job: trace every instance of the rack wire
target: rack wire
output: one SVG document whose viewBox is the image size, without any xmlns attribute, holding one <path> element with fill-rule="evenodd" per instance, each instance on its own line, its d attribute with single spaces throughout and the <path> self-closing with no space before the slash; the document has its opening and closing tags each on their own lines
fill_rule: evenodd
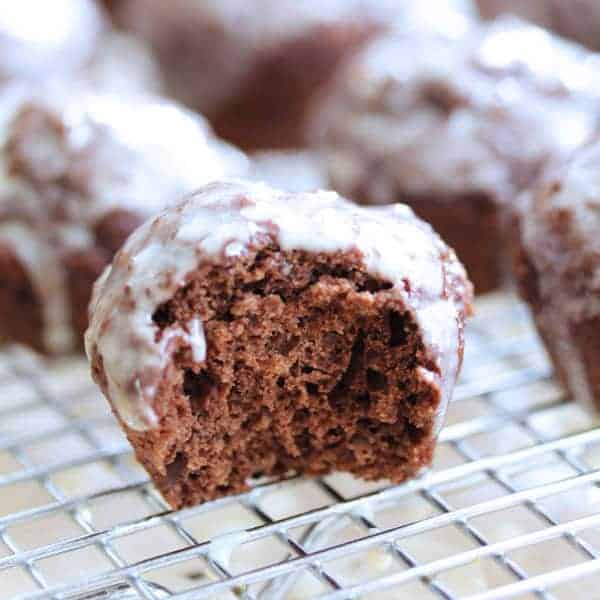
<svg viewBox="0 0 600 600">
<path fill-rule="evenodd" d="M 439 444 L 433 468 L 417 479 L 400 486 L 363 483 L 341 473 L 317 479 L 298 478 L 257 482 L 250 492 L 172 513 L 140 468 L 89 376 L 86 363 L 73 359 L 49 365 L 21 349 L 12 348 L 0 354 L 0 598 L 187 599 L 298 600 L 302 598 L 349 599 L 545 599 L 600 598 L 600 431 L 589 414 L 566 400 L 551 379 L 550 367 L 522 305 L 506 294 L 483 299 L 469 330 L 465 366 Z"/>
</svg>

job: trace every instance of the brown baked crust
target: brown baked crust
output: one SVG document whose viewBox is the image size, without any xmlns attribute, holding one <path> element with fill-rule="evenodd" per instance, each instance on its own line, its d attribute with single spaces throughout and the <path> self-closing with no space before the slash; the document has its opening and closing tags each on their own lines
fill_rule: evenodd
<svg viewBox="0 0 600 600">
<path fill-rule="evenodd" d="M 121 422 L 140 462 L 144 465 L 168 502 L 175 508 L 246 490 L 248 477 L 262 475 L 279 475 L 291 471 L 318 475 L 338 468 L 368 479 L 388 478 L 399 483 L 430 464 L 435 444 L 435 429 L 441 394 L 438 384 L 416 376 L 417 364 L 436 368 L 414 319 L 387 281 L 370 276 L 361 265 L 360 253 L 311 254 L 304 251 L 283 252 L 272 243 L 226 265 L 208 263 L 200 266 L 188 278 L 188 284 L 154 312 L 153 320 L 162 330 L 176 322 L 183 324 L 200 315 L 210 352 L 204 365 L 193 361 L 189 347 L 177 352 L 163 375 L 154 403 L 159 426 L 139 433 Z M 107 383 L 100 355 L 92 355 L 93 374 L 107 395 Z"/>
<path fill-rule="evenodd" d="M 217 135 L 247 149 L 258 149 L 300 147 L 306 145 L 307 118 L 314 100 L 342 65 L 364 46 L 382 28 L 368 23 L 360 25 L 336 25 L 315 27 L 304 35 L 291 40 L 265 52 L 238 91 L 211 119 Z"/>
<path fill-rule="evenodd" d="M 41 301 L 21 263 L 10 246 L 0 244 L 0 342 L 9 340 L 32 348 L 39 351 L 44 350 L 42 308 Z"/>
<path fill-rule="evenodd" d="M 487 193 L 466 193 L 448 197 L 422 196 L 402 196 L 400 200 L 410 206 L 416 214 L 431 225 L 461 259 L 477 294 L 481 294 L 493 291 L 501 287 L 506 280 L 505 255 L 503 217 L 497 203 Z"/>
<path fill-rule="evenodd" d="M 93 225 L 92 229 L 96 245 L 111 257 L 116 253 L 123 244 L 127 238 L 144 220 L 142 216 L 131 211 L 123 209 L 114 209 L 104 215 Z"/>
<path fill-rule="evenodd" d="M 70 323 L 75 339 L 75 350 L 83 351 L 83 336 L 88 324 L 88 309 L 93 285 L 127 237 L 142 221 L 141 216 L 122 210 L 114 210 L 102 217 L 93 228 L 95 235 L 95 244 L 90 247 L 78 249 L 68 249 L 56 248 L 57 253 L 63 253 L 60 261 L 65 275 Z M 42 300 L 36 291 L 27 271 L 11 247 L 0 244 L 0 339 L 29 346 L 40 352 L 48 352 L 43 337 Z"/>
<path fill-rule="evenodd" d="M 579 352 L 584 365 L 589 386 L 595 402 L 596 409 L 600 409 L 600 316 L 595 316 L 597 317 L 584 319 L 576 323 L 572 323 L 570 329 L 571 334 L 576 343 Z"/>
<path fill-rule="evenodd" d="M 110 260 L 112 256 L 101 250 L 96 248 L 92 249 L 73 250 L 65 255 L 64 262 L 68 299 L 70 306 L 71 327 L 75 336 L 75 349 L 79 351 L 83 350 L 83 338 L 88 322 L 87 308 L 90 300 L 92 288 L 94 283 Z"/>
</svg>

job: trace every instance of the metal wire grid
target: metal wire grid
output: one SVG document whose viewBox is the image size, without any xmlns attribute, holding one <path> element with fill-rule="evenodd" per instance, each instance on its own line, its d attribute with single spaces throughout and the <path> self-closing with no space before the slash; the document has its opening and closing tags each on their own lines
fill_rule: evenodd
<svg viewBox="0 0 600 600">
<path fill-rule="evenodd" d="M 145 598 L 278 599 L 323 598 L 399 599 L 600 598 L 600 431 L 579 407 L 565 401 L 551 379 L 548 364 L 522 308 L 511 297 L 499 296 L 479 303 L 479 314 L 470 327 L 464 371 L 441 436 L 434 468 L 418 479 L 400 486 L 366 484 L 340 474 L 318 479 L 293 478 L 282 482 L 261 481 L 248 493 L 172 514 L 134 461 L 129 448 L 88 377 L 86 365 L 79 361 L 45 365 L 19 349 L 8 350 L 0 360 L 0 598 L 21 595 L 28 598 Z"/>
</svg>

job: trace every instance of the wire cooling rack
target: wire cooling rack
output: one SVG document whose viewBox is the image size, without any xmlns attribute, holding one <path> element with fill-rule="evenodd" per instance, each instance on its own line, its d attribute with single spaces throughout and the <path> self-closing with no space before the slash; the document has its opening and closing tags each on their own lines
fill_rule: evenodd
<svg viewBox="0 0 600 600">
<path fill-rule="evenodd" d="M 480 300 L 477 315 L 470 327 L 464 371 L 440 439 L 434 467 L 422 477 L 401 486 L 366 484 L 340 474 L 318 479 L 293 478 L 282 482 L 262 481 L 247 494 L 172 513 L 132 458 L 130 449 L 89 378 L 87 366 L 82 360 L 46 365 L 22 350 L 10 349 L 0 355 L 0 598 L 19 596 L 27 598 L 161 599 L 168 598 L 273 600 L 311 598 L 344 599 L 492 599 L 497 598 L 600 599 L 600 430 L 580 407 L 566 401 L 551 380 L 549 366 L 523 308 L 509 295 Z"/>
</svg>

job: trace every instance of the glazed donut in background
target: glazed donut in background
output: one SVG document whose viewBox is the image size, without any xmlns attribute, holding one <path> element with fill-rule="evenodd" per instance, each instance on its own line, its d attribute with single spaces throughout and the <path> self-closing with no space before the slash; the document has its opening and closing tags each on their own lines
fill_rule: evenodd
<svg viewBox="0 0 600 600">
<path fill-rule="evenodd" d="M 334 75 L 364 44 L 383 31 L 396 27 L 409 28 L 419 26 L 454 27 L 475 12 L 469 0 L 438 0 L 434 3 L 415 2 L 404 0 L 185 0 L 158 2 L 146 0 L 116 0 L 110 4 L 115 22 L 148 42 L 154 49 L 170 91 L 176 98 L 208 117 L 219 135 L 249 149 L 303 146 L 306 141 L 305 119 L 307 112 L 322 88 Z"/>
<path fill-rule="evenodd" d="M 533 191 L 525 196 L 517 217 L 514 244 L 514 261 L 519 290 L 531 309 L 540 334 L 552 359 L 557 377 L 571 397 L 596 410 L 600 409 L 600 144 L 596 142 L 578 152 L 567 163 L 550 168 Z"/>
<path fill-rule="evenodd" d="M 509 262 L 505 241 L 506 225 L 518 194 L 532 184 L 550 158 L 567 155 L 596 135 L 600 114 L 600 57 L 524 21 L 508 18 L 484 25 L 475 24 L 458 36 L 422 32 L 396 33 L 372 43 L 347 66 L 331 86 L 329 100 L 316 111 L 313 128 L 316 144 L 322 151 L 330 186 L 358 203 L 376 205 L 404 201 L 437 230 L 464 263 L 478 293 L 494 290 L 503 285 Z"/>
<path fill-rule="evenodd" d="M 30 346 L 40 352 L 58 354 L 81 348 L 87 321 L 87 307 L 93 283 L 130 232 L 145 219 L 200 185 L 225 176 L 244 174 L 248 165 L 243 154 L 215 137 L 206 122 L 199 116 L 170 101 L 155 96 L 102 93 L 83 87 L 54 83 L 35 92 L 18 87 L 0 94 L 0 104 L 3 108 L 0 150 L 0 338 Z"/>
</svg>

